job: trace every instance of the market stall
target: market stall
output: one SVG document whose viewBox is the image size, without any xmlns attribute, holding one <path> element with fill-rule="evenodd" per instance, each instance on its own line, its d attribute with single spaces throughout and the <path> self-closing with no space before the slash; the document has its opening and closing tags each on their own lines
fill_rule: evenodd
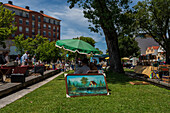
<svg viewBox="0 0 170 113">
<path fill-rule="evenodd" d="M 156 57 L 153 55 L 144 55 L 146 56 L 142 55 L 144 56 L 140 56 L 138 64 L 134 69 L 135 73 L 142 74 L 151 79 L 156 79 L 163 80 L 163 82 L 170 83 L 170 65 L 159 65 L 162 64 L 155 59 Z"/>
</svg>

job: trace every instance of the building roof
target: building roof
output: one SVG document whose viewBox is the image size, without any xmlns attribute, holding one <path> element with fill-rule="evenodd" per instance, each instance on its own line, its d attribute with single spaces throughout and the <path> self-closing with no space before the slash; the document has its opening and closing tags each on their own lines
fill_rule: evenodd
<svg viewBox="0 0 170 113">
<path fill-rule="evenodd" d="M 152 46 L 153 49 L 158 49 L 160 47 L 158 46 Z"/>
<path fill-rule="evenodd" d="M 145 54 L 146 53 L 146 49 L 149 47 L 155 46 L 159 46 L 159 44 L 152 38 L 143 38 L 137 37 L 135 39 L 138 43 L 139 48 L 140 47 L 141 54 Z"/>
<path fill-rule="evenodd" d="M 153 47 L 148 47 L 149 51 L 151 48 L 158 50 L 159 46 L 151 46 Z"/>
<path fill-rule="evenodd" d="M 149 51 L 151 48 L 152 47 L 148 47 Z"/>
<path fill-rule="evenodd" d="M 17 9 L 18 9 L 29 12 L 32 10 L 28 10 L 28 9 L 17 6 L 9 4 L 3 4 L 3 5 Z"/>
<path fill-rule="evenodd" d="M 33 12 L 33 11 L 28 9 L 17 6 L 9 4 L 3 4 L 3 5 L 17 9 L 22 10 L 28 12 Z M 41 14 L 45 17 L 46 17 L 60 21 L 62 20 L 60 20 L 55 18 L 47 15 L 45 14 L 40 13 Z M 38 13 L 40 12 L 36 12 Z"/>
</svg>

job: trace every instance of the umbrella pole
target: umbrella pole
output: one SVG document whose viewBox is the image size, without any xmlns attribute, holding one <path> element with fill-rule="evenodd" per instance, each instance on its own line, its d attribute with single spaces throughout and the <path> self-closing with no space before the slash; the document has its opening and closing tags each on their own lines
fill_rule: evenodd
<svg viewBox="0 0 170 113">
<path fill-rule="evenodd" d="M 77 56 L 77 52 L 75 52 L 75 61 L 74 72 L 76 69 L 76 64 Z"/>
</svg>

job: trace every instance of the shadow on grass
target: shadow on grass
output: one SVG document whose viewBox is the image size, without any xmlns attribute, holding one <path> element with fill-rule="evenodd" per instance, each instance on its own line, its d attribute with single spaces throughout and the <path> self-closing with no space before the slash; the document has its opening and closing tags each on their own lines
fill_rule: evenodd
<svg viewBox="0 0 170 113">
<path fill-rule="evenodd" d="M 113 72 L 107 71 L 106 73 L 106 77 L 107 83 L 117 84 L 121 84 L 124 85 L 131 81 L 135 81 L 138 79 L 131 78 L 127 75 L 123 74 L 121 74 Z"/>
</svg>

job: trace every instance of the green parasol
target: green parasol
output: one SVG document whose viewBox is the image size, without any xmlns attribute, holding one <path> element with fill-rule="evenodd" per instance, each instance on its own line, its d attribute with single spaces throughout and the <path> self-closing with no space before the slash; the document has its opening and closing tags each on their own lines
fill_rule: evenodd
<svg viewBox="0 0 170 113">
<path fill-rule="evenodd" d="M 76 39 L 66 39 L 64 40 L 60 40 L 56 41 L 56 47 L 62 48 L 69 51 L 74 52 L 78 52 L 80 54 L 99 54 L 99 51 L 92 46 L 88 43 L 84 41 Z"/>
</svg>

